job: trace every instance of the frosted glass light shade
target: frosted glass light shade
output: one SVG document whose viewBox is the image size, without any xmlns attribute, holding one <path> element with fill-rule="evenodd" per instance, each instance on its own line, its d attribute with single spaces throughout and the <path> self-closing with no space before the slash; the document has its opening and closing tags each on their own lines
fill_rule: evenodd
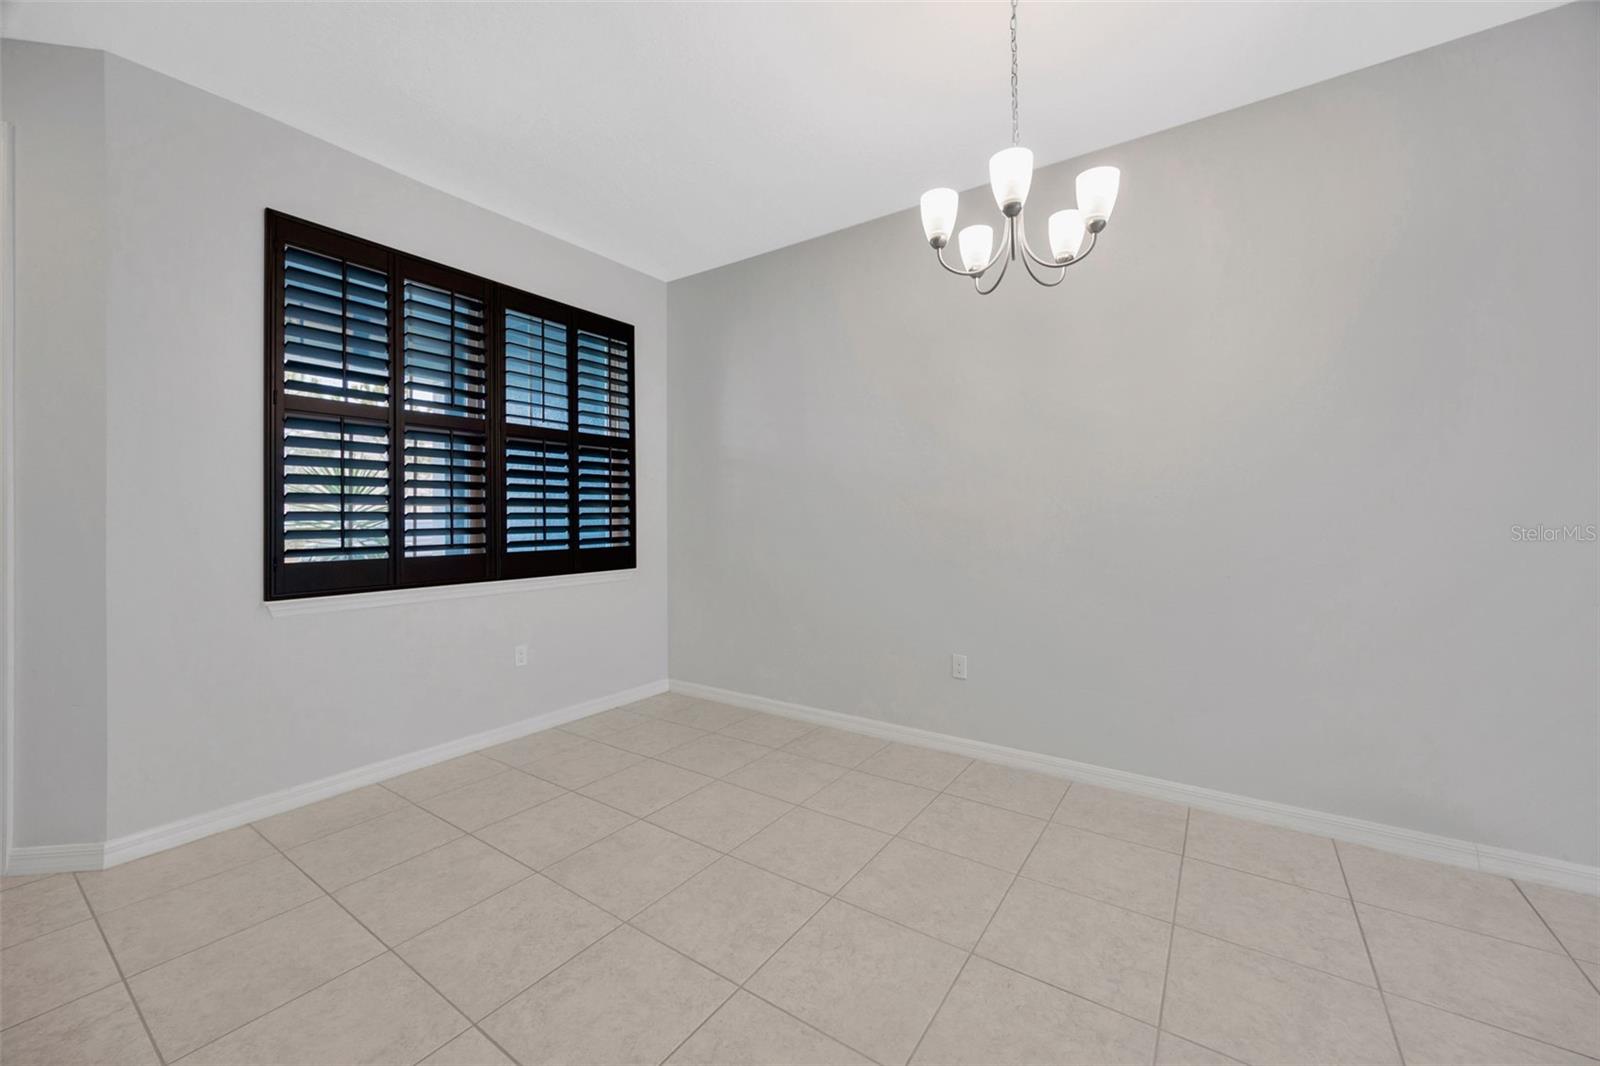
<svg viewBox="0 0 1600 1066">
<path fill-rule="evenodd" d="M 958 210 L 958 192 L 948 188 L 935 188 L 924 193 L 921 198 L 921 217 L 926 239 L 933 244 L 945 244 L 953 232 Z"/>
<path fill-rule="evenodd" d="M 980 270 L 987 266 L 992 253 L 993 235 L 992 227 L 985 225 L 972 225 L 962 229 L 959 234 L 959 249 L 964 268 L 969 271 Z"/>
<path fill-rule="evenodd" d="M 1120 170 L 1112 166 L 1101 166 L 1086 170 L 1078 175 L 1076 181 L 1077 206 L 1083 217 L 1086 225 L 1093 227 L 1095 223 L 1104 223 L 1108 220 L 1117 197 L 1120 180 Z"/>
<path fill-rule="evenodd" d="M 997 205 L 1003 210 L 1009 205 L 1020 205 L 1024 203 L 1030 187 L 1033 170 L 1033 152 L 1023 147 L 1010 147 L 994 154 L 989 163 L 991 185 Z"/>
<path fill-rule="evenodd" d="M 1064 262 L 1079 255 L 1086 236 L 1085 222 L 1080 211 L 1075 209 L 1069 209 L 1055 212 L 1049 217 L 1048 226 L 1049 245 L 1056 262 Z"/>
</svg>

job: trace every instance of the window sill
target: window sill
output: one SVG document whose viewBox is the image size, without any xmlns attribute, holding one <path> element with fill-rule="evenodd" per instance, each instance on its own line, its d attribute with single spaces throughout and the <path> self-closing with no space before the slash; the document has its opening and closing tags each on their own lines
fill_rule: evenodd
<svg viewBox="0 0 1600 1066">
<path fill-rule="evenodd" d="M 451 585 L 322 596 L 263 602 L 268 613 L 274 617 L 316 614 L 501 595 L 557 588 L 619 582 L 631 579 L 638 573 L 637 567 L 630 569 Z"/>
</svg>

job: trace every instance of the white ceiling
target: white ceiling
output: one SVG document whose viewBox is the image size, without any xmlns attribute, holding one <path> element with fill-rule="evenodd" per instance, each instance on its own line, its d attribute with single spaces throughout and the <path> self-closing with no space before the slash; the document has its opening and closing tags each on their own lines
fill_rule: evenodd
<svg viewBox="0 0 1600 1066">
<path fill-rule="evenodd" d="M 1006 5 L 989 0 L 963 3 L 144 3 L 8 2 L 0 6 L 5 36 L 105 49 L 288 123 L 405 174 L 665 280 L 685 276 L 912 206 L 925 187 L 982 185 L 988 154 L 1009 143 L 1009 49 Z M 1042 166 L 1261 99 L 1556 6 L 1521 2 L 1313 3 L 1022 3 L 1021 8 L 1021 134 Z"/>
</svg>

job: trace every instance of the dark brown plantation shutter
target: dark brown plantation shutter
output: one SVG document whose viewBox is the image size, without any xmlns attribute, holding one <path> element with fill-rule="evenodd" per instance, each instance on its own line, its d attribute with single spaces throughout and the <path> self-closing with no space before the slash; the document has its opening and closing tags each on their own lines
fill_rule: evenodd
<svg viewBox="0 0 1600 1066">
<path fill-rule="evenodd" d="M 483 419 L 486 410 L 487 378 L 483 300 L 450 292 L 411 280 L 403 281 L 404 332 L 403 337 L 405 396 L 405 410 Z"/>
<path fill-rule="evenodd" d="M 404 387 L 399 416 L 404 453 L 401 476 L 403 546 L 399 572 L 403 584 L 425 584 L 477 580 L 490 576 L 489 348 L 487 341 L 488 286 L 483 280 L 428 263 L 402 258 L 396 265 L 394 283 L 403 296 L 402 352 Z"/>
<path fill-rule="evenodd" d="M 345 418 L 290 414 L 283 420 L 283 553 L 286 564 L 387 559 L 389 550 L 389 437 L 387 424 Z"/>
<path fill-rule="evenodd" d="M 629 342 L 580 328 L 578 333 L 577 356 L 577 405 L 580 432 L 626 438 L 631 432 L 631 362 L 629 358 Z"/>
<path fill-rule="evenodd" d="M 571 309 L 504 286 L 500 288 L 499 340 L 503 351 L 503 379 L 499 426 L 504 471 L 501 576 L 522 577 L 572 572 L 576 568 L 573 539 L 574 461 L 572 386 L 573 381 Z"/>
<path fill-rule="evenodd" d="M 565 323 L 507 307 L 504 314 L 505 343 L 505 419 L 510 424 L 562 431 L 569 428 L 568 328 Z"/>
<path fill-rule="evenodd" d="M 483 554 L 486 550 L 486 451 L 483 435 L 415 428 L 406 431 L 403 472 L 405 553 L 407 557 L 433 557 Z"/>
<path fill-rule="evenodd" d="M 565 552 L 570 549 L 572 489 L 571 452 L 565 443 L 512 440 L 506 443 L 506 554 Z"/>
<path fill-rule="evenodd" d="M 270 211 L 267 215 L 267 293 L 266 596 L 270 599 L 634 567 L 636 518 L 633 327 Z"/>
<path fill-rule="evenodd" d="M 578 482 L 578 535 L 580 551 L 631 547 L 632 525 L 632 481 L 631 458 L 625 449 L 582 445 L 579 449 Z"/>
<path fill-rule="evenodd" d="M 386 587 L 392 575 L 391 435 L 390 431 L 392 306 L 386 250 L 285 219 L 268 219 L 268 425 L 267 593 L 270 597 Z"/>
<path fill-rule="evenodd" d="M 576 410 L 576 499 L 574 511 L 578 571 L 601 570 L 635 565 L 636 506 L 635 491 L 633 328 L 581 311 L 576 316 L 574 405 Z"/>
<path fill-rule="evenodd" d="M 385 407 L 389 399 L 387 276 L 381 272 L 290 245 L 284 248 L 283 349 L 284 390 L 288 395 L 313 397 Z"/>
</svg>

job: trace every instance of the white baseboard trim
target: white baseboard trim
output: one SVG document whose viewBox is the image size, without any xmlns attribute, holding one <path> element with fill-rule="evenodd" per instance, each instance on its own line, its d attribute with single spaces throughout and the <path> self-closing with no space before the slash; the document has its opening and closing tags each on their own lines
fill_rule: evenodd
<svg viewBox="0 0 1600 1066">
<path fill-rule="evenodd" d="M 1008 747 L 675 679 L 669 685 L 674 692 L 892 740 L 896 740 L 1089 783 L 1423 859 L 1555 886 L 1600 896 L 1600 868 L 1314 810 L 1214 790 Z"/>
<path fill-rule="evenodd" d="M 99 869 L 103 866 L 104 844 L 69 844 L 65 845 L 47 845 L 13 848 L 5 867 L 5 875 L 41 874 Z"/>
<path fill-rule="evenodd" d="M 5 874 L 26 874 L 99 869 L 114 866 L 417 769 L 492 746 L 667 691 L 668 683 L 663 680 L 599 697 L 493 729 L 358 768 L 98 844 L 53 845 L 11 848 L 4 865 Z"/>
</svg>

